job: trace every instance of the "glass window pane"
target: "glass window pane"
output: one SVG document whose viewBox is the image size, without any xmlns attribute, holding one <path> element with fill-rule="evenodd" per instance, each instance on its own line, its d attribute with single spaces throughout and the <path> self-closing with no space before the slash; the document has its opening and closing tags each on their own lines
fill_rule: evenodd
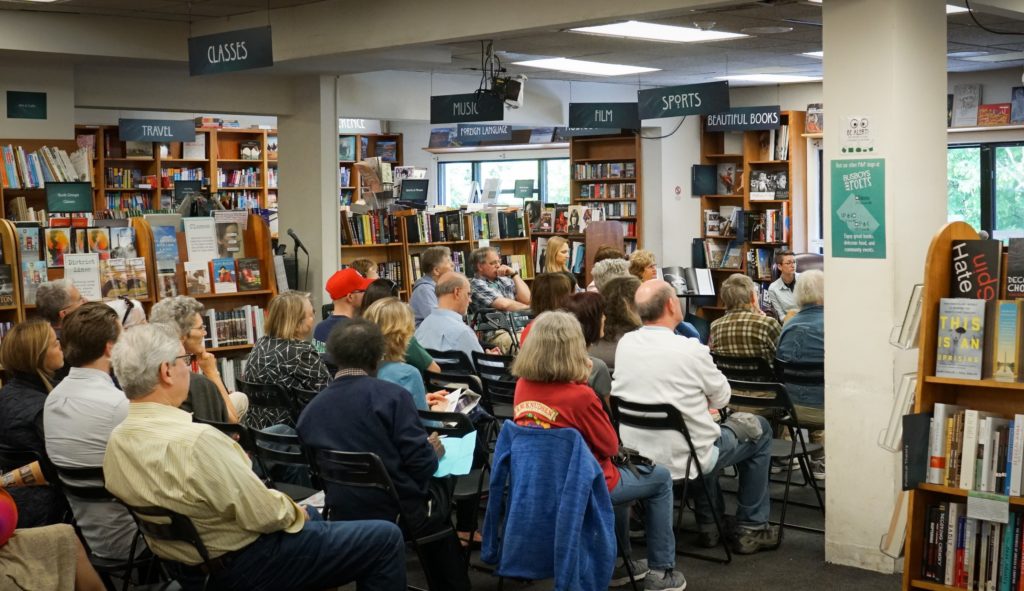
<svg viewBox="0 0 1024 591">
<path fill-rule="evenodd" d="M 570 170 L 569 159 L 550 159 L 544 161 L 546 179 L 545 196 L 546 203 L 568 204 L 570 199 L 569 192 L 570 176 L 569 172 Z"/>
<path fill-rule="evenodd" d="M 1006 238 L 1012 236 L 1024 236 L 1024 146 L 1002 146 L 995 149 L 995 222 L 993 238 Z"/>
<path fill-rule="evenodd" d="M 538 160 L 509 160 L 507 161 L 490 161 L 480 162 L 480 182 L 483 187 L 488 179 L 495 178 L 500 180 L 498 203 L 516 205 L 521 205 L 521 200 L 514 198 L 514 186 L 516 180 L 534 180 L 535 196 L 537 195 L 539 181 L 538 177 L 539 165 Z"/>
<path fill-rule="evenodd" d="M 981 149 L 977 147 L 951 148 L 947 149 L 947 180 L 948 184 L 947 195 L 948 202 L 947 217 L 948 221 L 962 220 L 968 223 L 976 229 L 981 229 Z"/>
<path fill-rule="evenodd" d="M 470 201 L 472 177 L 472 163 L 464 162 L 440 163 L 442 184 L 438 189 L 438 202 L 444 204 L 457 207 L 464 205 Z"/>
</svg>

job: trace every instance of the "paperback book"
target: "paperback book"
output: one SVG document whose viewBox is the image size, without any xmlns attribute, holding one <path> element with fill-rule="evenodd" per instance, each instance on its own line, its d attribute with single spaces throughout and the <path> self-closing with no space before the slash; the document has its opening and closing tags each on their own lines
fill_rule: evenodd
<svg viewBox="0 0 1024 591">
<path fill-rule="evenodd" d="M 1005 287 L 1006 297 L 1011 299 L 1024 298 L 1024 238 L 1010 238 L 1009 240 Z"/>
<path fill-rule="evenodd" d="M 185 262 L 184 267 L 186 282 L 187 295 L 202 295 L 211 293 L 211 284 L 210 279 L 209 266 L 207 262 Z"/>
<path fill-rule="evenodd" d="M 102 227 L 88 228 L 88 252 L 98 254 L 100 261 L 111 258 L 110 251 L 110 228 Z"/>
<path fill-rule="evenodd" d="M 954 86 L 953 101 L 952 127 L 972 127 L 978 125 L 978 110 L 981 103 L 981 84 L 958 84 Z"/>
<path fill-rule="evenodd" d="M 99 261 L 99 266 L 102 279 L 101 289 L 102 299 L 111 299 L 123 296 L 127 296 L 127 268 L 125 259 L 108 259 Z"/>
<path fill-rule="evenodd" d="M 157 265 L 159 271 L 163 272 L 174 271 L 179 260 L 177 237 L 176 227 L 168 226 L 153 226 L 152 228 L 154 239 L 154 248 Z"/>
<path fill-rule="evenodd" d="M 14 294 L 15 290 L 11 265 L 7 264 L 0 264 L 0 306 L 13 306 L 15 302 Z"/>
<path fill-rule="evenodd" d="M 118 227 L 114 228 L 110 228 L 111 243 L 112 247 L 110 254 L 110 258 L 132 258 L 137 256 L 135 244 L 135 232 L 134 228 L 128 227 Z"/>
<path fill-rule="evenodd" d="M 127 272 L 126 287 L 127 295 L 136 299 L 140 299 L 148 297 L 148 284 L 145 260 L 143 257 L 126 258 L 126 268 Z"/>
<path fill-rule="evenodd" d="M 985 300 L 994 300 L 999 296 L 1000 279 L 1001 253 L 1002 243 L 997 240 L 963 240 L 952 242 L 952 283 L 950 292 L 952 297 L 974 298 Z"/>
<path fill-rule="evenodd" d="M 17 227 L 20 257 L 22 261 L 40 261 L 40 227 L 36 225 L 29 227 Z"/>
<path fill-rule="evenodd" d="M 232 258 L 215 258 L 210 263 L 211 274 L 213 278 L 214 293 L 233 293 L 238 291 L 236 280 L 235 260 Z"/>
<path fill-rule="evenodd" d="M 71 243 L 70 232 L 70 228 L 46 228 L 44 232 L 45 238 L 45 249 L 47 265 L 52 268 L 59 268 L 64 266 L 64 255 L 70 252 Z"/>
<path fill-rule="evenodd" d="M 983 370 L 983 360 L 986 301 L 981 299 L 953 298 L 942 298 L 940 303 L 938 323 L 936 366 L 935 375 L 939 377 L 970 379 L 981 379 Z"/>
<path fill-rule="evenodd" d="M 717 166 L 717 194 L 722 195 L 729 195 L 741 192 L 742 186 L 738 181 L 738 166 L 734 163 L 719 163 Z"/>
<path fill-rule="evenodd" d="M 1010 123 L 1015 125 L 1020 124 L 1024 124 L 1024 86 L 1016 86 L 1011 89 L 1011 103 Z"/>
<path fill-rule="evenodd" d="M 259 259 L 255 258 L 243 258 L 237 260 L 237 275 L 238 289 L 241 291 L 249 291 L 262 289 L 262 282 Z"/>
<path fill-rule="evenodd" d="M 993 336 L 988 371 L 993 379 L 1000 381 L 1015 382 L 1019 376 L 1020 350 L 1019 344 L 1022 334 L 1021 329 L 1022 323 L 1021 302 L 1017 300 L 996 300 L 994 307 L 994 321 L 992 325 Z"/>
<path fill-rule="evenodd" d="M 179 293 L 177 278 L 177 273 L 174 271 L 169 271 L 167 272 L 158 272 L 157 278 L 158 282 L 159 296 L 161 299 L 178 295 Z"/>
</svg>

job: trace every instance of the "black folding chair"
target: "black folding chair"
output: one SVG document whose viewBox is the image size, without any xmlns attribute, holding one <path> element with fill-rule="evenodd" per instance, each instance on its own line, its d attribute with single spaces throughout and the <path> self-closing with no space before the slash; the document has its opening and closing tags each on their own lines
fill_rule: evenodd
<svg viewBox="0 0 1024 591">
<path fill-rule="evenodd" d="M 515 358 L 508 355 L 500 355 L 474 351 L 472 354 L 472 359 L 475 366 L 477 375 L 481 377 L 487 376 L 494 379 L 515 380 L 511 375 L 511 366 Z"/>
<path fill-rule="evenodd" d="M 483 400 L 488 411 L 494 416 L 501 421 L 514 418 L 514 398 L 516 383 L 516 378 L 504 379 L 496 378 L 486 375 L 481 375 L 482 393 Z"/>
<path fill-rule="evenodd" d="M 464 352 L 456 350 L 448 351 L 440 351 L 432 349 L 425 349 L 428 352 L 444 373 L 472 375 L 476 375 L 476 370 L 471 360 Z"/>
<path fill-rule="evenodd" d="M 467 374 L 456 372 L 443 371 L 440 373 L 424 370 L 424 377 L 425 385 L 428 392 L 433 392 L 442 389 L 452 390 L 458 388 L 466 388 L 474 392 L 482 395 L 483 385 L 480 377 L 472 374 Z"/>
<path fill-rule="evenodd" d="M 756 382 L 774 382 L 778 380 L 775 371 L 766 359 L 759 357 L 746 357 L 730 356 L 712 353 L 714 363 L 726 378 Z"/>
<path fill-rule="evenodd" d="M 226 423 L 202 419 L 193 416 L 193 422 L 212 426 L 226 435 L 237 443 L 247 454 L 252 460 L 268 486 L 273 487 L 273 483 L 270 479 L 268 470 L 263 466 L 261 457 L 257 454 L 257 447 L 251 430 L 243 424 L 230 423 Z"/>
<path fill-rule="evenodd" d="M 695 467 L 700 488 L 710 507 L 715 508 L 716 504 L 712 498 L 705 479 L 705 474 L 698 460 L 697 452 L 685 421 L 679 409 L 669 404 L 644 404 L 627 401 L 611 396 L 611 411 L 617 432 L 622 425 L 649 431 L 668 431 L 681 433 L 685 440 L 689 450 L 686 468 L 687 475 L 691 474 L 691 467 Z M 722 521 L 716 510 L 711 510 L 719 539 L 719 543 L 725 551 L 726 559 L 676 549 L 678 554 L 704 560 L 726 564 L 731 562 L 732 554 L 724 532 Z M 673 479 L 673 487 L 681 493 L 675 497 L 681 501 L 675 529 L 680 527 L 684 508 L 689 490 L 690 478 Z"/>
<path fill-rule="evenodd" d="M 403 513 L 398 494 L 384 464 L 376 454 L 368 452 L 347 452 L 318 449 L 314 455 L 318 474 L 323 481 L 337 486 L 353 488 L 375 489 L 381 492 L 389 498 L 394 509 L 394 521 L 401 529 L 406 540 L 420 556 L 420 546 L 440 540 L 447 536 L 454 535 L 451 527 L 444 528 L 437 532 L 425 536 L 413 537 L 407 528 L 407 519 Z M 324 518 L 330 520 L 338 516 L 332 514 L 330 505 L 324 504 Z M 427 591 L 410 585 L 408 589 L 419 591 Z"/>
<path fill-rule="evenodd" d="M 276 424 L 286 424 L 291 427 L 295 427 L 295 419 L 297 412 L 293 401 L 284 388 L 276 384 L 262 384 L 250 382 L 236 378 L 236 383 L 242 392 L 249 397 L 249 408 L 244 417 L 244 424 L 253 429 L 264 429 Z"/>
<path fill-rule="evenodd" d="M 143 535 L 149 540 L 187 543 L 195 549 L 202 562 L 205 572 L 202 588 L 205 591 L 209 585 L 209 573 L 216 572 L 220 566 L 216 559 L 211 558 L 191 519 L 185 516 L 164 508 L 151 506 L 145 507 L 126 506 L 139 526 Z"/>
<path fill-rule="evenodd" d="M 774 365 L 780 383 L 787 386 L 787 394 L 791 385 L 806 386 L 824 388 L 824 362 L 807 362 L 785 361 L 776 358 Z M 800 486 L 808 486 L 806 479 L 803 483 L 793 482 Z M 804 504 L 793 501 L 793 504 L 804 506 Z M 819 483 L 818 487 L 825 488 L 824 483 Z"/>
<path fill-rule="evenodd" d="M 310 462 L 310 456 L 296 434 L 275 433 L 251 428 L 250 432 L 254 442 L 255 454 L 258 459 L 258 463 L 264 470 L 271 487 L 284 493 L 296 501 L 301 501 L 315 494 L 319 489 L 319 482 Z M 277 465 L 290 469 L 299 480 L 310 482 L 313 487 L 283 481 L 275 478 L 273 473 Z"/>
<path fill-rule="evenodd" d="M 322 304 L 322 319 L 325 320 L 333 313 L 333 303 L 328 304 Z"/>
</svg>

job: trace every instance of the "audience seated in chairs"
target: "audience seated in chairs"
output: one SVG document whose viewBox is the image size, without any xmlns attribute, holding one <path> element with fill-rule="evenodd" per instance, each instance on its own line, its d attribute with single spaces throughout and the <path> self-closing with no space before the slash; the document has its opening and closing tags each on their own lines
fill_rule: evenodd
<svg viewBox="0 0 1024 591">
<path fill-rule="evenodd" d="M 155 324 L 129 329 L 113 351 L 113 368 L 130 401 L 127 418 L 111 435 L 103 465 L 107 489 L 129 507 L 160 507 L 184 515 L 192 521 L 212 560 L 206 572 L 197 567 L 202 560 L 191 546 L 149 538 L 152 550 L 166 562 L 174 577 L 187 589 L 200 588 L 206 575 L 210 575 L 209 588 L 297 590 L 336 587 L 356 580 L 361 588 L 398 589 L 405 587 L 404 548 L 398 527 L 383 521 L 336 523 L 323 521 L 316 510 L 304 511 L 283 493 L 267 489 L 252 470 L 250 460 L 236 443 L 212 426 L 192 422 L 189 414 L 177 408 L 186 398 L 189 385 L 187 354 L 174 333 L 164 326 Z"/>
<path fill-rule="evenodd" d="M 775 264 L 780 274 L 778 278 L 769 285 L 768 292 L 769 299 L 774 316 L 781 322 L 787 321 L 800 307 L 795 296 L 795 285 L 799 276 L 796 257 L 793 252 L 787 249 L 781 249 L 775 253 Z"/>
<path fill-rule="evenodd" d="M 620 544 L 628 548 L 628 512 L 625 503 L 644 499 L 646 510 L 646 529 L 649 570 L 644 560 L 635 561 L 634 574 L 638 579 L 648 577 L 645 588 L 683 590 L 687 584 L 681 573 L 675 571 L 675 539 L 672 530 L 672 512 L 673 500 L 671 476 L 665 466 L 637 469 L 619 468 L 613 462 L 619 451 L 618 437 L 600 400 L 586 383 L 591 369 L 580 324 L 571 314 L 557 311 L 543 313 L 536 319 L 531 338 L 524 346 L 513 365 L 512 373 L 519 378 L 515 394 L 515 421 L 518 425 L 545 428 L 573 428 L 580 432 L 602 469 L 613 504 L 622 506 L 616 513 L 616 526 Z M 612 584 L 623 584 L 630 581 L 623 564 L 613 576 Z"/>
<path fill-rule="evenodd" d="M 59 468 L 97 468 L 102 466 L 110 432 L 128 416 L 128 401 L 111 379 L 111 352 L 122 333 L 120 320 L 114 310 L 100 302 L 91 302 L 82 305 L 63 319 L 63 339 L 65 358 L 71 368 L 68 376 L 46 396 L 43 413 L 46 447 L 50 460 Z M 70 503 L 78 526 L 91 552 L 100 558 L 123 559 L 128 557 L 137 526 L 124 506 L 106 502 L 91 502 L 71 497 Z M 84 485 L 102 484 L 93 482 L 79 482 Z"/>
<path fill-rule="evenodd" d="M 640 280 L 632 276 L 624 276 L 611 278 L 601 290 L 605 315 L 604 334 L 598 341 L 589 347 L 590 355 L 600 359 L 606 364 L 610 371 L 614 372 L 617 344 L 623 335 L 640 327 L 641 323 L 636 311 L 635 294 L 641 284 Z"/>
<path fill-rule="evenodd" d="M 537 276 L 534 281 L 532 291 L 531 311 L 535 317 L 545 312 L 560 309 L 565 298 L 573 293 L 574 283 L 566 273 L 556 272 L 547 272 Z M 523 329 L 519 339 L 520 345 L 525 341 L 533 323 L 532 319 Z"/>
<path fill-rule="evenodd" d="M 575 316 L 580 323 L 584 337 L 585 345 L 589 348 L 601 339 L 604 333 L 604 326 L 603 301 L 600 295 L 594 292 L 582 292 L 571 295 L 564 300 L 564 309 Z M 590 353 L 590 359 L 592 364 L 588 384 L 602 399 L 607 406 L 611 392 L 611 375 L 606 364 L 599 358 Z"/>
<path fill-rule="evenodd" d="M 470 265 L 475 274 L 472 280 L 472 302 L 474 310 L 492 309 L 509 312 L 521 311 L 529 308 L 531 303 L 531 290 L 519 275 L 511 267 L 502 264 L 496 250 L 491 247 L 481 247 L 472 252 L 470 258 Z M 513 344 L 512 336 L 502 331 L 493 331 L 482 336 L 485 342 L 500 349 L 502 354 L 510 354 Z"/>
<path fill-rule="evenodd" d="M 586 291 L 593 292 L 600 292 L 600 287 L 604 283 L 598 279 L 610 278 L 614 276 L 624 275 L 628 274 L 629 265 L 627 260 L 621 249 L 611 246 L 606 245 L 598 248 L 595 254 L 591 271 L 592 281 L 587 285 Z M 605 260 L 622 261 L 621 263 L 606 263 L 602 264 Z"/>
<path fill-rule="evenodd" d="M 399 285 L 391 279 L 376 279 L 367 289 L 363 296 L 360 312 L 362 316 L 370 306 L 378 300 L 390 297 L 399 298 Z M 441 371 L 440 367 L 422 345 L 413 336 L 409 342 L 403 358 L 404 362 L 412 366 L 417 370 L 422 372 L 427 370 L 437 372 Z M 436 308 L 436 294 L 433 304 Z M 434 287 L 431 287 L 431 293 L 434 294 Z"/>
<path fill-rule="evenodd" d="M 7 380 L 0 392 L 0 446 L 14 450 L 32 451 L 43 461 L 48 461 L 46 452 L 43 419 L 43 408 L 48 394 L 53 389 L 54 374 L 64 366 L 63 351 L 54 331 L 48 323 L 41 321 L 30 321 L 17 324 L 0 340 L 0 364 L 6 372 Z M 50 486 L 11 489 L 10 493 L 19 507 L 17 525 L 22 528 L 35 527 L 63 522 L 69 507 L 61 492 Z M 0 472 L 14 469 L 18 466 L 0 464 Z"/>
<path fill-rule="evenodd" d="M 822 271 L 812 270 L 799 275 L 796 281 L 795 298 L 800 310 L 784 326 L 779 338 L 776 356 L 779 361 L 808 364 L 824 362 L 824 275 Z M 812 443 L 824 443 L 824 384 L 785 383 L 786 388 L 795 407 L 802 426 L 809 428 Z M 825 476 L 824 456 L 820 453 L 818 458 L 812 459 L 812 472 L 815 478 L 823 480 Z"/>
<path fill-rule="evenodd" d="M 190 362 L 191 368 L 189 395 L 182 408 L 202 419 L 223 422 L 238 423 L 248 407 L 248 398 L 241 392 L 228 392 L 220 375 L 215 356 L 206 350 L 204 341 L 207 330 L 202 317 L 204 307 L 197 299 L 187 296 L 175 296 L 161 300 L 151 308 L 150 322 L 167 324 L 176 330 L 187 353 L 192 355 Z"/>
<path fill-rule="evenodd" d="M 419 343 L 428 349 L 439 351 L 461 351 L 468 359 L 472 359 L 472 352 L 484 352 L 475 333 L 463 320 L 469 308 L 471 297 L 470 282 L 462 274 L 451 272 L 439 278 L 436 289 L 438 300 L 438 306 L 416 329 L 415 336 Z"/>
<path fill-rule="evenodd" d="M 338 271 L 331 276 L 326 283 L 325 288 L 333 303 L 333 311 L 331 315 L 317 324 L 313 333 L 313 346 L 319 353 L 324 353 L 327 340 L 332 330 L 338 325 L 358 316 L 364 294 L 373 280 L 363 276 L 356 270 L 350 267 Z"/>
<path fill-rule="evenodd" d="M 428 410 L 425 386 L 422 373 L 411 365 L 403 361 L 414 332 L 414 322 L 411 308 L 395 296 L 375 301 L 364 313 L 364 318 L 375 324 L 382 332 L 385 343 L 385 349 L 381 362 L 377 367 L 376 378 L 399 385 L 411 394 L 417 409 Z"/>
<path fill-rule="evenodd" d="M 309 341 L 313 328 L 314 319 L 312 305 L 308 294 L 296 291 L 288 291 L 274 297 L 270 302 L 268 318 L 265 325 L 265 336 L 258 339 L 247 358 L 243 378 L 248 382 L 263 384 L 276 384 L 288 391 L 301 390 L 317 392 L 323 389 L 332 377 L 327 367 Z"/>
<path fill-rule="evenodd" d="M 385 353 L 385 339 L 378 326 L 364 319 L 350 321 L 332 333 L 328 342 L 328 352 L 339 366 L 338 378 L 305 408 L 298 422 L 298 431 L 303 443 L 315 449 L 374 453 L 382 460 L 396 488 L 409 534 L 417 538 L 450 527 L 452 481 L 432 478 L 444 449 L 436 433 L 428 437 L 409 392 L 398 385 L 372 377 Z M 470 588 L 465 560 L 453 529 L 448 537 L 420 547 L 422 563 L 433 590 L 462 590 Z M 328 483 L 326 501 L 333 519 L 390 518 L 395 514 L 389 497 L 380 490 L 339 487 Z"/>
<path fill-rule="evenodd" d="M 737 357 L 758 357 L 764 359 L 771 365 L 775 358 L 776 346 L 781 329 L 779 322 L 773 318 L 764 314 L 757 303 L 757 290 L 751 278 L 744 274 L 732 274 L 723 282 L 720 291 L 722 301 L 726 308 L 725 315 L 711 323 L 709 346 L 715 354 Z"/>
<path fill-rule="evenodd" d="M 704 495 L 696 496 L 696 511 L 701 534 L 698 542 L 705 547 L 714 547 L 719 541 L 713 511 L 721 515 L 723 508 L 717 476 L 723 467 L 736 465 L 740 476 L 736 531 L 732 541 L 734 551 L 742 555 L 774 547 L 779 539 L 778 527 L 768 524 L 770 504 L 768 486 L 772 434 L 767 420 L 747 413 L 735 413 L 720 428 L 707 409 L 722 409 L 730 401 L 731 389 L 725 377 L 714 364 L 708 349 L 697 341 L 674 334 L 673 330 L 682 316 L 682 311 L 671 285 L 659 279 L 644 283 L 636 293 L 637 307 L 644 326 L 622 337 L 617 352 L 613 397 L 644 404 L 671 404 L 679 409 L 688 428 L 715 507 L 708 507 Z M 689 448 L 682 434 L 667 434 L 657 431 L 644 431 L 623 425 L 620 431 L 623 443 L 668 468 L 674 478 L 696 477 L 696 468 L 686 474 Z"/>
<path fill-rule="evenodd" d="M 413 310 L 415 323 L 417 328 L 422 322 L 438 305 L 438 301 L 435 291 L 438 279 L 445 274 L 454 270 L 450 249 L 445 246 L 433 246 L 423 251 L 420 256 L 420 267 L 422 275 L 413 285 L 409 303 Z"/>
</svg>

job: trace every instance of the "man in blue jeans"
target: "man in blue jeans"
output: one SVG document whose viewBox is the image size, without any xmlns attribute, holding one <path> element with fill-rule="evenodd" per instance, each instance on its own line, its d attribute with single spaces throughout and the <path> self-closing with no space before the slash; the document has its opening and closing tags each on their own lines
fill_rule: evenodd
<svg viewBox="0 0 1024 591">
<path fill-rule="evenodd" d="M 201 589 L 208 574 L 210 589 L 277 591 L 332 588 L 356 581 L 360 591 L 400 591 L 406 588 L 404 543 L 398 526 L 386 521 L 325 522 L 314 510 L 304 510 L 281 492 L 267 489 L 253 472 L 245 452 L 233 440 L 208 425 L 193 423 L 190 414 L 177 408 L 188 395 L 190 373 L 185 352 L 177 335 L 161 324 L 136 326 L 124 333 L 113 348 L 112 365 L 129 403 L 128 416 L 111 434 L 104 458 L 105 488 L 130 507 L 162 507 L 190 518 L 212 560 L 205 564 L 191 544 L 147 538 L 150 549 L 164 560 L 185 589 Z"/>
<path fill-rule="evenodd" d="M 635 296 L 638 313 L 645 326 L 623 336 L 617 347 L 612 396 L 633 402 L 648 404 L 670 404 L 679 409 L 690 433 L 701 468 L 706 476 L 714 506 L 709 506 L 703 494 L 697 493 L 697 517 L 702 533 L 699 540 L 702 545 L 713 546 L 719 542 L 714 526 L 714 511 L 722 518 L 723 505 L 717 479 L 724 466 L 737 466 L 740 479 L 735 531 L 730 542 L 738 554 L 747 554 L 774 547 L 778 540 L 778 528 L 768 524 L 770 505 L 768 490 L 771 432 L 766 419 L 746 413 L 736 413 L 719 427 L 710 411 L 724 408 L 729 402 L 731 390 L 727 380 L 714 364 L 708 348 L 697 341 L 674 334 L 673 330 L 682 318 L 681 307 L 670 285 L 660 279 L 642 283 Z M 667 467 L 673 478 L 697 478 L 696 466 L 690 466 L 690 450 L 682 434 L 651 431 L 622 426 L 620 433 L 623 444 L 636 449 L 659 464 Z"/>
</svg>

